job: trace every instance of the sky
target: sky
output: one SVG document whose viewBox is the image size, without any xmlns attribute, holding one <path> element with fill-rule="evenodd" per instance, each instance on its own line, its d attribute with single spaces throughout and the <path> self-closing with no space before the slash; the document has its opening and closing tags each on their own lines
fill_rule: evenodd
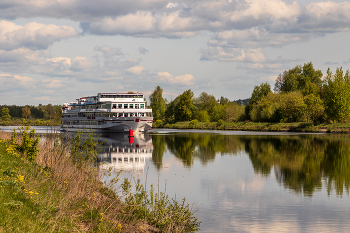
<svg viewBox="0 0 350 233">
<path fill-rule="evenodd" d="M 183 0 L 175 1 L 153 0 L 21 0 L 0 0 L 0 105 L 17 105 L 60 104 L 74 101 L 81 96 L 91 96 L 103 92 L 115 93 L 132 91 L 141 92 L 149 96 L 158 84 L 164 90 L 163 96 L 169 101 L 190 88 L 197 97 L 202 92 L 212 94 L 218 99 L 222 96 L 234 100 L 249 98 L 255 86 L 267 81 L 273 87 L 276 77 L 285 70 L 310 62 L 325 74 L 329 67 L 334 73 L 338 66 L 346 70 L 350 67 L 350 2 L 339 1 L 283 0 Z"/>
</svg>

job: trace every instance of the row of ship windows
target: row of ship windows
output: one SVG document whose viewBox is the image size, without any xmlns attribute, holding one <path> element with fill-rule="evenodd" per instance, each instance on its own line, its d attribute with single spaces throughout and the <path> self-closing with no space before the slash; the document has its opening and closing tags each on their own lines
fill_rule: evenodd
<svg viewBox="0 0 350 233">
<path fill-rule="evenodd" d="M 148 116 L 151 114 L 149 113 L 79 113 L 77 114 L 63 114 L 62 116 L 63 118 L 78 117 L 141 117 Z"/>
<path fill-rule="evenodd" d="M 143 95 L 101 95 L 100 98 L 144 98 Z"/>
<path fill-rule="evenodd" d="M 65 122 L 61 121 L 62 126 L 63 124 L 66 125 L 100 125 L 107 124 L 107 122 L 105 121 L 63 121 Z"/>
<path fill-rule="evenodd" d="M 87 105 L 75 106 L 71 106 L 71 110 L 90 109 L 127 109 L 145 109 L 145 104 L 137 104 L 131 103 L 133 104 L 110 104 L 92 105 Z"/>
<path fill-rule="evenodd" d="M 146 160 L 143 158 L 136 158 L 138 157 L 134 158 L 129 158 L 125 157 L 127 158 L 118 158 L 118 159 L 117 161 L 117 158 L 113 158 L 113 163 L 116 163 L 118 161 L 118 163 L 121 162 L 125 162 L 123 163 L 127 162 L 131 162 L 131 163 L 135 161 L 136 162 L 143 162 Z"/>
<path fill-rule="evenodd" d="M 106 104 L 106 108 L 109 109 L 118 109 L 116 108 L 121 109 L 133 109 L 135 106 L 135 109 L 144 109 L 145 107 L 145 105 L 143 104 Z"/>
<path fill-rule="evenodd" d="M 124 153 L 152 153 L 153 150 L 151 149 L 143 149 L 127 148 L 109 148 L 109 152 L 115 152 L 119 153 L 117 152 Z"/>
</svg>

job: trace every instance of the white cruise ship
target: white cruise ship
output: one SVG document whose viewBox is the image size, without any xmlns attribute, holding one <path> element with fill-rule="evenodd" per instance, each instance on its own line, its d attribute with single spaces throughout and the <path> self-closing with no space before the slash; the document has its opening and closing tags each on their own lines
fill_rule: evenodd
<svg viewBox="0 0 350 233">
<path fill-rule="evenodd" d="M 61 131 L 75 131 L 84 129 L 104 133 L 127 132 L 131 129 L 136 133 L 141 132 L 146 132 L 151 129 L 153 120 L 152 109 L 146 108 L 146 102 L 142 93 L 98 93 L 97 96 L 91 96 L 79 98 L 76 102 L 72 102 L 68 104 L 64 104 L 62 110 L 61 127 Z"/>
</svg>

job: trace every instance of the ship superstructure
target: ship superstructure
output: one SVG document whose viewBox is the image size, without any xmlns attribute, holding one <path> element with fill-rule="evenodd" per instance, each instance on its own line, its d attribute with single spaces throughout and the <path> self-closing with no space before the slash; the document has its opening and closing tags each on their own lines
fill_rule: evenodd
<svg viewBox="0 0 350 233">
<path fill-rule="evenodd" d="M 73 102 L 64 105 L 62 109 L 61 130 L 66 131 L 74 131 L 88 129 L 97 132 L 104 132 L 108 133 L 115 132 L 127 132 L 131 129 L 135 132 L 145 132 L 151 129 L 153 120 L 152 109 L 146 107 L 146 102 L 142 93 L 99 93 L 95 96 L 82 97 Z"/>
</svg>

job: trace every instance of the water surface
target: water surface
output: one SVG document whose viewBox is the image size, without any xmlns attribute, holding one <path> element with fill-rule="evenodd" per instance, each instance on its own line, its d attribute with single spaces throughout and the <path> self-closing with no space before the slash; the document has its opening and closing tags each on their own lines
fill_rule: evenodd
<svg viewBox="0 0 350 233">
<path fill-rule="evenodd" d="M 100 168 L 113 167 L 112 179 L 119 170 L 123 170 L 121 178 L 140 179 L 147 187 L 152 183 L 170 196 L 180 200 L 184 196 L 189 203 L 194 203 L 194 209 L 198 209 L 196 216 L 202 221 L 201 232 L 325 232 L 333 231 L 340 232 L 350 231 L 350 201 L 349 196 L 350 174 L 350 139 L 348 135 L 243 132 L 242 132 L 233 131 L 159 130 L 157 134 L 136 136 L 131 143 L 127 136 L 104 137 L 109 140 L 99 158 L 106 163 Z"/>
</svg>

